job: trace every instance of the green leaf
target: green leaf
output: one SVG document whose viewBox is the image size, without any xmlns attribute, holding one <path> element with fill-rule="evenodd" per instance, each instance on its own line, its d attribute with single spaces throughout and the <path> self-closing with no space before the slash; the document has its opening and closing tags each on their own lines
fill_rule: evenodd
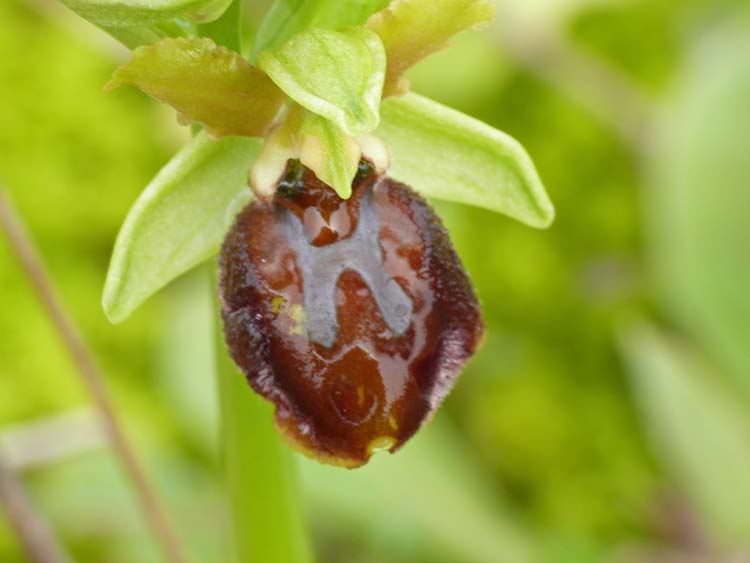
<svg viewBox="0 0 750 563">
<path fill-rule="evenodd" d="M 641 324 L 627 331 L 623 339 L 623 349 L 630 368 L 631 377 L 637 400 L 652 438 L 655 450 L 699 512 L 703 525 L 722 548 L 747 547 L 750 534 L 750 454 L 750 408 L 733 394 L 694 351 L 682 344 L 667 338 L 652 326 Z"/>
<path fill-rule="evenodd" d="M 105 284 L 103 300 L 104 311 L 112 322 L 121 322 L 149 297 L 172 280 L 216 253 L 236 213 L 251 198 L 251 191 L 246 188 L 247 172 L 260 151 L 262 139 L 234 137 L 213 141 L 202 131 L 157 174 L 140 196 L 129 213 L 117 238 Z"/>
<path fill-rule="evenodd" d="M 331 120 L 347 133 L 354 136 L 372 131 L 378 124 L 380 103 L 386 64 L 385 53 L 381 41 L 374 32 L 360 27 L 339 32 L 320 29 L 313 29 L 297 35 L 290 40 L 277 52 L 264 51 L 258 58 L 258 64 L 289 97 L 308 110 Z"/>
<path fill-rule="evenodd" d="M 459 202 L 506 214 L 531 226 L 542 228 L 549 226 L 554 218 L 554 210 L 531 159 L 519 143 L 507 135 L 477 120 L 418 95 L 410 93 L 400 97 L 388 98 L 381 106 L 381 125 L 375 132 L 386 144 L 391 154 L 392 162 L 389 175 L 408 184 L 427 197 Z"/>
<path fill-rule="evenodd" d="M 372 16 L 366 25 L 378 34 L 385 45 L 388 62 L 384 96 L 405 93 L 408 89 L 408 83 L 402 80 L 402 76 L 406 70 L 425 57 L 447 46 L 450 38 L 460 32 L 490 21 L 494 13 L 494 5 L 487 0 L 394 0 L 388 7 Z"/>
<path fill-rule="evenodd" d="M 341 198 L 346 199 L 351 196 L 351 188 L 358 166 L 362 152 L 357 141 L 347 135 L 332 122 L 315 114 L 307 113 L 301 132 L 300 159 L 303 164 L 314 171 L 318 178 L 333 188 Z"/>
<path fill-rule="evenodd" d="M 208 133 L 217 137 L 228 135 L 262 136 L 278 112 L 285 98 L 283 94 L 267 76 L 244 61 L 240 55 L 216 44 L 208 38 L 185 39 L 172 37 L 135 50 L 131 60 L 117 70 L 105 88 L 109 89 L 131 83 L 150 95 L 175 107 L 182 122 L 197 121 L 204 124 Z"/>
<path fill-rule="evenodd" d="M 285 42 L 298 33 L 312 28 L 337 29 L 365 24 L 370 15 L 388 5 L 389 0 L 348 0 L 344 8 L 339 0 L 277 0 L 266 15 L 257 33 L 252 53 L 251 61 L 263 50 L 267 49 L 273 51 L 279 49 Z"/>
<path fill-rule="evenodd" d="M 97 25 L 105 27 L 124 28 L 139 26 L 146 26 L 179 17 L 184 17 L 196 22 L 204 22 L 213 20 L 219 17 L 226 9 L 231 4 L 232 0 L 62 0 L 66 5 L 85 19 Z"/>
<path fill-rule="evenodd" d="M 688 60 L 686 71 L 674 90 L 676 98 L 666 105 L 653 129 L 660 134 L 649 153 L 651 180 L 643 195 L 651 252 L 651 262 L 663 297 L 675 317 L 743 387 L 750 395 L 750 348 L 748 337 L 750 322 L 750 249 L 748 231 L 750 212 L 750 153 L 748 139 L 750 128 L 750 27 L 737 22 L 735 28 L 717 30 Z"/>
</svg>

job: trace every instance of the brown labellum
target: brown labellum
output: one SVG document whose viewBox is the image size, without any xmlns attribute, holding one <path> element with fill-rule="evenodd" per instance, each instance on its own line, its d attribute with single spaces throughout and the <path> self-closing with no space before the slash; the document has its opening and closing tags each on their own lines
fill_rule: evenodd
<svg viewBox="0 0 750 563">
<path fill-rule="evenodd" d="M 363 161 L 349 200 L 343 200 L 298 162 L 291 162 L 275 196 L 268 201 L 256 200 L 241 212 L 223 244 L 220 260 L 220 287 L 225 336 L 231 354 L 255 391 L 275 404 L 277 426 L 290 443 L 310 456 L 327 463 L 350 467 L 362 466 L 376 450 L 397 450 L 430 418 L 452 386 L 462 366 L 476 350 L 484 329 L 477 298 L 442 224 L 425 200 L 407 187 L 375 172 Z"/>
</svg>

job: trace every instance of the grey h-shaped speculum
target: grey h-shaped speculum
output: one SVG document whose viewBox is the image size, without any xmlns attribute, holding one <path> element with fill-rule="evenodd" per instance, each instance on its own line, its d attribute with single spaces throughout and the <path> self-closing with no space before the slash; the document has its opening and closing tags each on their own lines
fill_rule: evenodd
<svg viewBox="0 0 750 563">
<path fill-rule="evenodd" d="M 388 275 L 383 266 L 382 253 L 379 243 L 379 221 L 372 200 L 372 192 L 367 192 L 360 202 L 359 221 L 354 233 L 348 238 L 320 247 L 308 243 L 300 220 L 290 210 L 285 210 L 285 227 L 290 245 L 296 254 L 303 281 L 304 303 L 306 314 L 306 328 L 309 339 L 328 348 L 335 344 L 338 328 L 335 294 L 338 280 L 343 271 L 351 270 L 359 274 L 370 289 L 388 328 L 398 337 L 409 328 L 413 305 L 411 300 L 395 280 Z"/>
</svg>

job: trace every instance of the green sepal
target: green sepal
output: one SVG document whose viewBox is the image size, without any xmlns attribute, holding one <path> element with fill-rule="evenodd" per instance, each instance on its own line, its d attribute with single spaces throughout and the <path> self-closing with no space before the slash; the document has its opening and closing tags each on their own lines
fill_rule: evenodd
<svg viewBox="0 0 750 563">
<path fill-rule="evenodd" d="M 554 210 L 532 161 L 521 145 L 513 138 L 473 118 L 416 94 L 408 93 L 401 97 L 393 97 L 384 101 L 381 108 L 381 123 L 375 134 L 384 141 L 391 155 L 391 176 L 408 184 L 425 196 L 477 206 L 508 215 L 533 227 L 544 228 L 550 225 L 554 218 Z"/>
<path fill-rule="evenodd" d="M 120 322 L 126 318 L 149 297 L 177 277 L 216 253 L 237 212 L 252 198 L 247 185 L 247 172 L 261 150 L 262 140 L 258 138 L 228 137 L 214 142 L 203 131 L 187 144 L 157 175 L 142 193 L 130 211 L 117 237 L 104 288 L 103 308 L 111 322 Z"/>
</svg>

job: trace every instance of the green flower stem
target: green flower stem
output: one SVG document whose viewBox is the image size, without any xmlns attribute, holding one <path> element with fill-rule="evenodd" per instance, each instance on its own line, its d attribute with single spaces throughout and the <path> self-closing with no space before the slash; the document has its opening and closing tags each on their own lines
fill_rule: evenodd
<svg viewBox="0 0 750 563">
<path fill-rule="evenodd" d="M 312 557 L 298 484 L 296 469 L 291 453 L 282 442 L 273 422 L 273 408 L 252 391 L 229 357 L 222 335 L 221 327 L 217 325 L 216 336 L 216 370 L 218 383 L 220 428 L 223 445 L 223 459 L 232 520 L 234 560 L 239 563 L 269 562 L 302 563 L 312 562 Z"/>
</svg>

